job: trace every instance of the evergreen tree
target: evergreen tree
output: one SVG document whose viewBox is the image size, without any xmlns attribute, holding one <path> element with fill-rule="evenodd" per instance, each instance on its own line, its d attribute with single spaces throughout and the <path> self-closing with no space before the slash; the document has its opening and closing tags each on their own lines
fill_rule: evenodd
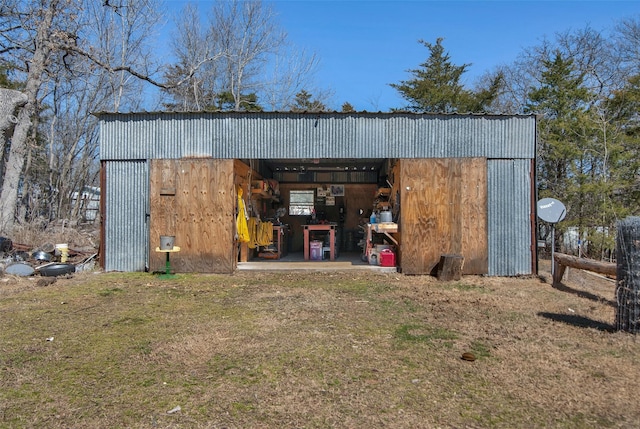
<svg viewBox="0 0 640 429">
<path fill-rule="evenodd" d="M 598 103 L 596 97 L 584 84 L 584 73 L 576 71 L 573 60 L 556 51 L 552 59 L 543 60 L 540 85 L 529 92 L 529 103 L 525 111 L 541 114 L 539 125 L 538 182 L 540 197 L 556 197 L 567 204 L 567 216 L 562 227 L 576 226 L 580 238 L 585 238 L 592 250 L 610 248 L 614 244 L 612 231 L 616 221 L 625 211 L 624 205 L 619 204 L 620 198 L 615 197 L 621 184 L 621 165 L 627 162 L 620 138 L 622 134 L 616 131 L 616 121 L 612 115 L 612 103 Z"/>
<path fill-rule="evenodd" d="M 541 74 L 540 87 L 530 89 L 529 96 L 529 102 L 525 109 L 526 113 L 535 113 L 542 116 L 539 122 L 540 141 L 538 165 L 539 169 L 538 180 L 541 196 L 553 196 L 561 199 L 568 190 L 568 180 L 570 176 L 570 166 L 580 155 L 580 147 L 584 144 L 581 140 L 584 117 L 588 109 L 589 94 L 587 89 L 582 86 L 583 75 L 574 76 L 573 64 L 571 60 L 563 58 L 560 53 L 556 53 L 554 60 L 543 60 L 544 69 Z"/>
<path fill-rule="evenodd" d="M 313 95 L 305 90 L 304 89 L 296 94 L 293 106 L 290 108 L 294 112 L 319 112 L 326 111 L 326 106 L 322 102 L 317 99 L 313 99 Z"/>
<path fill-rule="evenodd" d="M 12 80 L 11 77 L 11 73 L 14 68 L 8 65 L 0 64 L 0 88 L 4 88 L 20 90 L 23 85 L 19 83 Z"/>
<path fill-rule="evenodd" d="M 343 112 L 355 112 L 355 108 L 348 102 L 344 102 L 341 108 L 342 113 Z"/>
<path fill-rule="evenodd" d="M 412 111 L 418 111 L 452 113 L 484 112 L 489 110 L 491 104 L 498 94 L 502 79 L 502 75 L 496 75 L 490 83 L 489 87 L 475 92 L 464 88 L 461 78 L 471 64 L 454 65 L 451 61 L 450 56 L 444 49 L 442 45 L 443 38 L 438 38 L 435 45 L 422 40 L 418 41 L 430 50 L 430 56 L 418 69 L 408 70 L 413 77 L 398 84 L 389 84 L 394 88 L 409 102 L 408 109 Z"/>
<path fill-rule="evenodd" d="M 264 110 L 258 103 L 258 97 L 254 92 L 249 94 L 242 94 L 239 98 L 240 101 L 239 110 L 246 112 L 260 112 Z M 216 106 L 216 110 L 231 111 L 236 108 L 236 100 L 231 92 L 226 91 L 215 95 Z"/>
<path fill-rule="evenodd" d="M 614 92 L 607 106 L 613 117 L 612 121 L 616 139 L 613 149 L 607 152 L 612 164 L 610 170 L 615 179 L 614 198 L 621 205 L 627 208 L 627 213 L 621 213 L 620 217 L 630 214 L 637 215 L 640 211 L 640 114 L 640 75 L 632 76 L 623 88 Z"/>
</svg>

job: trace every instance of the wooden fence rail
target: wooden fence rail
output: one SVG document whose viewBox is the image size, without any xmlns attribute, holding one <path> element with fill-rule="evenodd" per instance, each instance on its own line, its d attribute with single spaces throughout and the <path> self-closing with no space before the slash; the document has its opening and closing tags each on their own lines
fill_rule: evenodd
<svg viewBox="0 0 640 429">
<path fill-rule="evenodd" d="M 616 263 L 604 262 L 588 259 L 579 258 L 574 256 L 560 253 L 554 253 L 554 264 L 553 285 L 556 286 L 561 283 L 566 267 L 572 267 L 595 272 L 602 274 L 616 276 L 617 265 Z"/>
</svg>

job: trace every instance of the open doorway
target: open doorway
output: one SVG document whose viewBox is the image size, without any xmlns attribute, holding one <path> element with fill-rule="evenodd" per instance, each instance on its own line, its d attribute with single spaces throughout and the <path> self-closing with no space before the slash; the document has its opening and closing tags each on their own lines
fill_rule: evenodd
<svg viewBox="0 0 640 429">
<path fill-rule="evenodd" d="M 395 160 L 387 159 L 255 159 L 241 161 L 249 167 L 245 182 L 249 189 L 246 205 L 250 219 L 250 227 L 254 227 L 252 218 L 258 218 L 260 223 L 269 222 L 273 231 L 271 244 L 259 239 L 257 243 L 249 243 L 245 252 L 240 249 L 238 262 L 259 261 L 349 261 L 353 264 L 379 264 L 377 252 L 372 260 L 371 254 L 385 247 L 395 251 L 393 242 L 397 243 L 391 234 L 368 234 L 367 228 L 373 219 L 382 220 L 389 224 L 398 222 L 399 210 L 399 192 L 393 190 Z"/>
</svg>

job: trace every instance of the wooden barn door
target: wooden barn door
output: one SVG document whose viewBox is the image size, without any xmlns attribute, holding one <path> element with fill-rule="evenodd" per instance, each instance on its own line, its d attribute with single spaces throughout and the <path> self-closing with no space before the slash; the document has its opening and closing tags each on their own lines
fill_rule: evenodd
<svg viewBox="0 0 640 429">
<path fill-rule="evenodd" d="M 235 271 L 236 263 L 234 256 L 234 215 L 235 205 L 233 183 L 233 160 L 195 159 L 186 160 L 152 160 L 150 175 L 150 269 L 153 271 L 165 269 L 165 254 L 156 252 L 161 235 L 175 235 L 175 245 L 181 248 L 180 252 L 171 254 L 171 266 L 176 272 L 229 273 Z"/>
<path fill-rule="evenodd" d="M 401 234 L 402 238 L 401 259 L 402 272 L 408 274 L 434 274 L 442 254 L 460 254 L 464 256 L 463 274 L 488 274 L 487 207 L 487 164 L 485 158 L 456 158 L 454 159 L 404 159 L 400 161 L 401 199 Z"/>
</svg>

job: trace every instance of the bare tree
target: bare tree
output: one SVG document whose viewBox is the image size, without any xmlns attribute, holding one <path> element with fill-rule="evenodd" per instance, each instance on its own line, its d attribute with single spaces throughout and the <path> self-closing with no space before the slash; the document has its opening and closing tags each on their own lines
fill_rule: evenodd
<svg viewBox="0 0 640 429">
<path fill-rule="evenodd" d="M 89 115 L 89 111 L 103 109 L 119 109 L 132 81 L 130 75 L 157 84 L 148 70 L 142 41 L 151 34 L 143 27 L 151 23 L 142 19 L 151 17 L 149 0 L 42 0 L 35 2 L 9 0 L 0 5 L 0 62 L 13 68 L 24 85 L 26 104 L 17 112 L 17 122 L 11 140 L 0 199 L 0 232 L 10 233 L 14 225 L 19 191 L 25 199 L 46 194 L 36 183 L 25 179 L 36 165 L 44 146 L 48 147 L 49 183 L 46 187 L 49 196 L 60 191 L 60 181 L 56 176 L 75 186 L 79 186 L 74 175 L 94 161 L 97 145 L 95 137 L 95 121 Z M 46 109 L 50 109 L 47 123 L 41 121 L 41 115 Z M 107 11 L 114 20 L 109 19 L 102 11 Z M 96 14 L 103 16 L 103 20 L 96 19 Z M 104 97 L 106 91 L 111 95 L 108 99 Z M 63 189 L 66 196 L 70 189 Z"/>
<path fill-rule="evenodd" d="M 27 97 L 19 91 L 11 89 L 0 88 L 0 154 L 4 153 L 5 145 L 13 131 L 13 129 L 18 121 L 17 117 L 14 115 L 17 109 L 23 106 L 27 101 Z"/>
<path fill-rule="evenodd" d="M 637 74 L 640 67 L 640 14 L 639 16 L 628 18 L 621 21 L 616 27 L 615 37 L 617 54 L 621 60 L 622 66 L 633 74 Z"/>
<path fill-rule="evenodd" d="M 615 53 L 615 45 L 601 32 L 587 26 L 582 29 L 557 33 L 553 39 L 544 39 L 538 44 L 524 49 L 512 64 L 496 66 L 496 70 L 485 75 L 490 77 L 496 73 L 502 73 L 504 85 L 496 103 L 496 110 L 506 113 L 522 113 L 530 90 L 541 82 L 541 73 L 544 61 L 549 61 L 557 52 L 561 52 L 563 56 L 573 62 L 576 72 L 583 75 L 585 85 L 593 95 L 592 103 L 596 103 L 600 98 L 605 97 L 625 81 L 625 77 L 620 68 L 620 56 Z"/>
<path fill-rule="evenodd" d="M 68 13 L 63 2 L 59 0 L 51 0 L 50 2 L 38 5 L 41 9 L 31 8 L 25 10 L 19 7 L 24 4 L 5 5 L 6 9 L 2 9 L 2 28 L 6 30 L 0 33 L 0 53 L 11 53 L 23 51 L 23 57 L 17 57 L 15 63 L 25 64 L 26 84 L 23 92 L 27 98 L 26 104 L 20 109 L 12 139 L 2 190 L 0 194 L 0 231 L 6 232 L 12 230 L 17 203 L 18 187 L 27 152 L 32 119 L 36 116 L 38 103 L 38 93 L 45 78 L 46 70 L 50 64 L 56 40 L 67 35 L 56 30 L 56 20 Z M 7 17 L 13 18 L 10 22 Z"/>
<path fill-rule="evenodd" d="M 262 81 L 261 88 L 261 98 L 269 109 L 274 111 L 290 109 L 294 105 L 296 95 L 305 88 L 309 88 L 323 104 L 327 104 L 333 93 L 329 90 L 323 90 L 313 85 L 313 79 L 319 65 L 319 61 L 316 55 L 299 49 L 287 42 L 277 49 L 261 74 Z"/>
<path fill-rule="evenodd" d="M 262 103 L 273 110 L 288 108 L 292 105 L 296 94 L 305 87 L 312 87 L 311 80 L 318 64 L 316 56 L 297 49 L 288 42 L 286 35 L 277 25 L 276 16 L 272 9 L 260 1 L 217 1 L 208 14 L 207 28 L 202 28 L 202 21 L 197 7 L 189 5 L 183 11 L 176 23 L 177 31 L 172 44 L 177 61 L 165 74 L 166 80 L 174 86 L 166 92 L 172 100 L 166 105 L 185 110 L 262 110 Z M 315 93 L 323 93 L 314 89 Z"/>
<path fill-rule="evenodd" d="M 84 16 L 83 30 L 86 51 L 92 52 L 92 56 L 100 58 L 102 62 L 114 68 L 120 68 L 117 72 L 106 73 L 104 68 L 95 69 L 94 74 L 102 74 L 105 81 L 103 90 L 109 93 L 111 100 L 110 110 L 119 112 L 122 108 L 137 109 L 141 100 L 140 96 L 134 98 L 131 94 L 142 94 L 144 80 L 140 79 L 128 72 L 127 68 L 133 69 L 145 76 L 152 76 L 158 73 L 159 66 L 155 64 L 150 52 L 154 51 L 150 41 L 155 40 L 155 28 L 161 23 L 162 17 L 158 9 L 160 4 L 152 0 L 85 0 L 86 6 Z M 129 103 L 123 107 L 122 102 Z"/>
<path fill-rule="evenodd" d="M 214 5 L 212 19 L 210 25 L 225 55 L 223 59 L 224 65 L 224 79 L 225 91 L 231 94 L 234 104 L 234 110 L 240 110 L 241 106 L 247 99 L 247 94 L 259 92 L 260 82 L 256 79 L 269 60 L 269 56 L 276 53 L 277 49 L 284 44 L 286 34 L 279 29 L 275 23 L 275 14 L 269 6 L 265 6 L 261 1 L 249 1 L 231 0 L 227 2 L 219 2 Z"/>
<path fill-rule="evenodd" d="M 168 106 L 181 110 L 207 110 L 216 105 L 216 95 L 219 90 L 217 86 L 221 65 L 219 61 L 224 55 L 211 29 L 203 29 L 201 23 L 200 12 L 196 5 L 188 4 L 182 11 L 175 23 L 176 29 L 171 42 L 173 52 L 177 60 L 175 64 L 169 66 L 164 75 L 166 81 L 175 83 L 173 87 L 166 90 L 174 102 L 167 102 Z"/>
</svg>

